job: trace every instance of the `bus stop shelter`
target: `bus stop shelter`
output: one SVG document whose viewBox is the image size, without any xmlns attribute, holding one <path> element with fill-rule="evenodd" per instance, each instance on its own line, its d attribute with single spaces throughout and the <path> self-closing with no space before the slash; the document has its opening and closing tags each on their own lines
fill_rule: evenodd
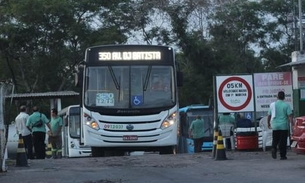
<svg viewBox="0 0 305 183">
<path fill-rule="evenodd" d="M 50 108 L 56 108 L 60 111 L 62 109 L 61 104 L 61 99 L 64 98 L 69 98 L 78 97 L 79 93 L 72 91 L 59 91 L 53 92 L 31 93 L 14 93 L 8 94 L 8 92 L 2 92 L 3 87 L 1 87 L 1 92 L 0 97 L 2 102 L 0 106 L 0 112 L 1 116 L 0 125 L 0 166 L 1 164 L 0 172 L 5 171 L 6 171 L 6 166 L 5 162 L 7 149 L 8 126 L 9 125 L 5 125 L 4 120 L 4 106 L 5 100 L 15 101 L 22 100 L 26 100 L 45 99 L 49 99 L 50 101 Z"/>
<path fill-rule="evenodd" d="M 50 101 L 50 108 L 57 108 L 59 112 L 62 109 L 61 104 L 61 99 L 64 98 L 78 97 L 79 95 L 79 93 L 72 91 L 57 91 L 55 92 L 51 92 L 33 93 L 23 93 L 11 94 L 6 96 L 7 99 L 16 100 L 25 100 L 44 99 L 49 99 Z"/>
</svg>

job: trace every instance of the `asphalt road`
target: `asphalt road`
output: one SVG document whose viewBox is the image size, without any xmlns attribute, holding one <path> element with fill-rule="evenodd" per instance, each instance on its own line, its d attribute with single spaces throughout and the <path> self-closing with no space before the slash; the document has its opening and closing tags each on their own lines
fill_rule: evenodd
<svg viewBox="0 0 305 183">
<path fill-rule="evenodd" d="M 292 183 L 303 182 L 305 179 L 305 155 L 299 155 L 289 151 L 287 156 L 288 160 L 271 159 L 270 151 L 265 152 L 259 151 L 255 152 L 227 151 L 226 153 L 227 160 L 215 160 L 212 156 L 212 152 L 206 152 L 195 154 L 187 154 L 167 155 L 147 154 L 140 156 L 133 156 L 97 158 L 92 157 L 86 158 L 82 158 L 33 160 L 29 161 L 30 167 L 15 167 L 15 160 L 7 160 L 8 168 L 7 172 L 0 173 L 0 183 L 58 183 L 116 183 L 197 183 L 201 182 L 224 183 L 287 183 Z"/>
</svg>

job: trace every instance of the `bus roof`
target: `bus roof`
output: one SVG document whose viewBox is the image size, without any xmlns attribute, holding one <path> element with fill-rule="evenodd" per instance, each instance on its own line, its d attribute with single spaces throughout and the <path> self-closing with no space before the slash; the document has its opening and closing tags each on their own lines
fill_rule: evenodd
<svg viewBox="0 0 305 183">
<path fill-rule="evenodd" d="M 157 45 L 150 45 L 134 44 L 110 44 L 108 45 L 98 45 L 89 47 L 86 49 L 99 48 L 104 48 L 102 47 L 107 48 L 105 47 L 109 48 L 112 47 L 116 48 L 120 48 L 121 46 L 121 48 L 132 47 L 149 47 L 164 48 L 168 48 L 172 49 L 173 48 L 169 46 Z"/>
<path fill-rule="evenodd" d="M 198 104 L 192 104 L 194 105 L 187 106 L 179 109 L 179 112 L 186 112 L 191 110 L 206 109 L 210 109 L 212 108 L 208 105 Z"/>
</svg>

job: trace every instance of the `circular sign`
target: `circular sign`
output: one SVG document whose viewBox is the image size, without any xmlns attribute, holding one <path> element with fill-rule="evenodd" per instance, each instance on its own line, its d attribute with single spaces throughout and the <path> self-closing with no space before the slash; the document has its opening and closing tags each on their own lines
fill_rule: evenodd
<svg viewBox="0 0 305 183">
<path fill-rule="evenodd" d="M 247 81 L 239 77 L 232 77 L 228 78 L 222 82 L 219 88 L 218 93 L 220 103 L 226 108 L 233 111 L 238 111 L 243 109 L 248 106 L 252 98 L 252 92 L 251 87 Z M 223 91 L 225 86 L 230 86 L 234 87 L 234 84 L 230 85 L 229 83 L 233 81 L 238 81 L 242 83 L 246 88 L 246 96 L 245 100 L 238 105 L 236 106 L 232 106 L 232 104 L 228 104 L 225 100 L 223 95 Z M 238 100 L 237 98 L 236 100 Z"/>
</svg>

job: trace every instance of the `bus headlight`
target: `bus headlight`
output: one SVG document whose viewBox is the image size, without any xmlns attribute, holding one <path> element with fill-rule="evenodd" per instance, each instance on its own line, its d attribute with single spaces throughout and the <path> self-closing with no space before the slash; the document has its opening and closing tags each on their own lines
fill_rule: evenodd
<svg viewBox="0 0 305 183">
<path fill-rule="evenodd" d="M 175 111 L 174 113 L 173 113 L 166 118 L 162 123 L 161 125 L 161 129 L 165 129 L 175 124 L 175 123 L 177 119 L 176 120 L 177 114 Z"/>
<path fill-rule="evenodd" d="M 90 127 L 96 130 L 99 130 L 100 129 L 98 124 L 92 117 L 87 114 L 84 115 L 85 119 L 85 124 Z"/>
</svg>

